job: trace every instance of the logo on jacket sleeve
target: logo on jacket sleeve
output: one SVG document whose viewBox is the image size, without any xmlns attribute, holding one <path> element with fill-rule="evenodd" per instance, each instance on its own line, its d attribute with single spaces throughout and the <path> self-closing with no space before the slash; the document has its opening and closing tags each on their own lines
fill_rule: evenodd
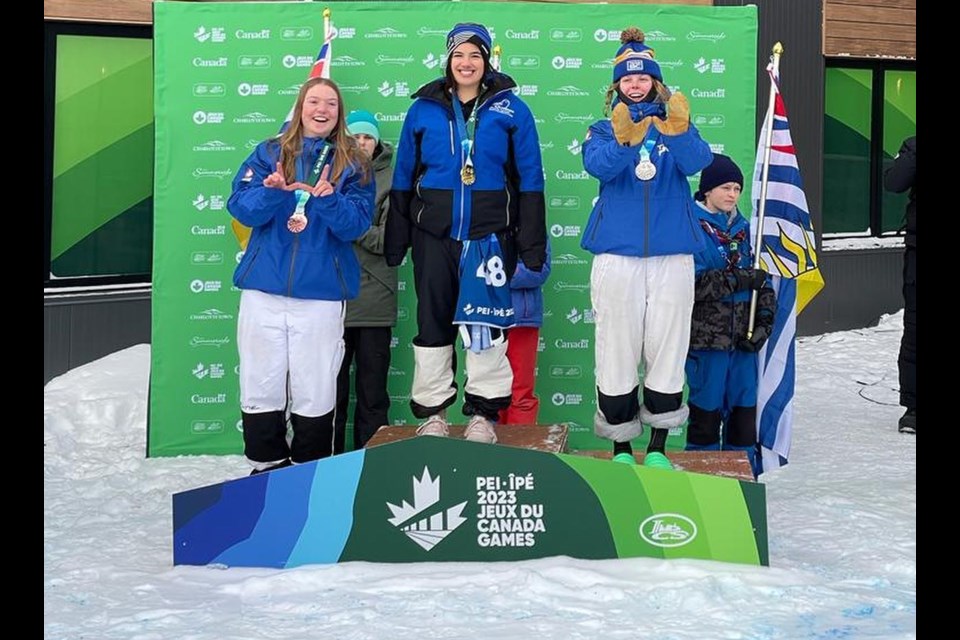
<svg viewBox="0 0 960 640">
<path fill-rule="evenodd" d="M 509 117 L 513 117 L 514 113 L 514 110 L 510 108 L 510 100 L 505 98 L 491 105 L 490 110 L 495 112 L 500 113 Z"/>
</svg>

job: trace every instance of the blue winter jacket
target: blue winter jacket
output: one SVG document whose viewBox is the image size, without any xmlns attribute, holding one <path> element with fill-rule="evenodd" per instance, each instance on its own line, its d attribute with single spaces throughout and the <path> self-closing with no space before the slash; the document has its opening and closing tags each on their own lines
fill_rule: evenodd
<svg viewBox="0 0 960 640">
<path fill-rule="evenodd" d="M 375 184 L 372 179 L 362 186 L 358 172 L 349 167 L 335 184 L 335 193 L 325 197 L 311 197 L 306 204 L 307 227 L 298 235 L 287 230 L 287 220 L 296 208 L 296 192 L 264 187 L 263 180 L 275 170 L 280 154 L 279 139 L 272 139 L 259 144 L 241 166 L 233 182 L 233 191 L 228 203 L 228 211 L 241 223 L 253 229 L 245 252 L 234 273 L 233 283 L 240 289 L 253 289 L 294 298 L 328 300 L 344 300 L 356 297 L 359 287 L 360 268 L 351 243 L 370 227 L 375 195 Z M 322 139 L 304 138 L 304 146 L 298 166 L 298 179 L 305 181 L 326 142 Z"/>
<path fill-rule="evenodd" d="M 712 270 L 726 271 L 732 268 L 752 268 L 752 249 L 750 241 L 750 224 L 737 208 L 735 215 L 722 212 L 712 213 L 699 203 L 695 203 L 693 211 L 696 215 L 699 231 L 704 240 L 704 248 L 694 255 L 695 275 L 699 277 Z M 750 300 L 751 289 L 733 291 L 725 295 L 721 299 L 728 302 L 734 301 L 738 302 Z M 717 233 L 723 233 L 735 239 L 736 244 L 722 241 Z"/>
<path fill-rule="evenodd" d="M 734 270 L 751 268 L 753 261 L 749 223 L 737 210 L 735 214 L 712 213 L 700 204 L 696 204 L 697 223 L 704 241 L 704 249 L 694 254 L 695 274 L 694 306 L 692 314 L 690 350 L 734 350 L 739 340 L 745 338 L 749 324 L 749 313 L 752 290 L 735 278 Z M 754 326 L 764 326 L 770 330 L 777 304 L 769 278 L 766 285 L 759 290 Z"/>
<path fill-rule="evenodd" d="M 510 281 L 512 303 L 515 313 L 515 326 L 538 327 L 542 326 L 543 320 L 543 298 L 542 287 L 548 278 L 551 270 L 551 249 L 548 241 L 546 259 L 540 272 L 536 272 L 526 268 L 522 261 L 518 261 L 516 269 Z"/>
<path fill-rule="evenodd" d="M 662 135 L 651 125 L 647 135 L 656 141 L 650 158 L 658 170 L 653 180 L 641 181 L 634 174 L 641 146 L 623 146 L 616 140 L 610 120 L 601 120 L 591 126 L 582 148 L 584 167 L 589 174 L 600 180 L 599 197 L 591 212 L 580 246 L 595 254 L 607 253 L 642 257 L 677 254 L 693 254 L 703 247 L 693 210 L 694 204 L 686 177 L 694 175 L 712 162 L 713 156 L 708 144 L 702 140 L 692 123 L 684 134 L 673 136 Z"/>
<path fill-rule="evenodd" d="M 535 271 L 541 268 L 545 258 L 546 232 L 543 171 L 538 137 L 533 116 L 528 106 L 510 90 L 517 85 L 505 74 L 493 73 L 484 80 L 485 86 L 476 100 L 473 157 L 476 179 L 470 186 L 462 184 L 463 150 L 449 92 L 442 78 L 424 85 L 413 95 L 416 99 L 406 114 L 397 150 L 384 250 L 388 264 L 395 266 L 400 264 L 410 244 L 411 227 L 415 226 L 438 238 L 479 239 L 498 233 L 508 264 L 512 255 L 518 252 L 527 267 Z"/>
</svg>

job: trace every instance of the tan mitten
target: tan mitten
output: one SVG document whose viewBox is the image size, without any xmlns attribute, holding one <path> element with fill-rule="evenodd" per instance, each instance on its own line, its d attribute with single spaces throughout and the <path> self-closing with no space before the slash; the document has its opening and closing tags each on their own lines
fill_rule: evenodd
<svg viewBox="0 0 960 640">
<path fill-rule="evenodd" d="M 679 135 L 684 133 L 689 129 L 690 109 L 687 98 L 681 92 L 674 92 L 666 104 L 667 116 L 666 121 L 657 119 L 654 124 L 659 132 L 665 135 Z"/>
<path fill-rule="evenodd" d="M 644 118 L 638 123 L 633 122 L 629 112 L 629 109 L 624 103 L 620 102 L 615 106 L 611 115 L 611 122 L 615 137 L 621 145 L 626 145 L 635 146 L 642 143 L 645 138 L 650 125 L 656 121 L 656 118 L 649 116 Z"/>
</svg>

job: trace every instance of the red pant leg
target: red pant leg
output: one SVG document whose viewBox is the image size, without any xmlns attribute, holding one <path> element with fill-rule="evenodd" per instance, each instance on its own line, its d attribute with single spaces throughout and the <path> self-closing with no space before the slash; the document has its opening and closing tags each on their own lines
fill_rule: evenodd
<svg viewBox="0 0 960 640">
<path fill-rule="evenodd" d="M 516 327 L 509 330 L 507 354 L 513 373 L 512 398 L 510 407 L 500 413 L 500 424 L 536 424 L 539 407 L 539 398 L 534 394 L 537 351 L 539 332 L 539 327 Z"/>
</svg>

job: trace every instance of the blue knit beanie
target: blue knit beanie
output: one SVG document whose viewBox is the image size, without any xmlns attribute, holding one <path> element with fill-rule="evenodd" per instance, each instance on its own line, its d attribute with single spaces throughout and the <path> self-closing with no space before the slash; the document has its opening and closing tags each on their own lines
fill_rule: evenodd
<svg viewBox="0 0 960 640">
<path fill-rule="evenodd" d="M 446 43 L 447 55 L 450 56 L 455 48 L 466 42 L 471 42 L 480 48 L 482 55 L 487 62 L 491 53 L 492 43 L 492 39 L 489 32 L 486 27 L 481 24 L 475 23 L 459 23 L 447 34 Z"/>
<path fill-rule="evenodd" d="M 647 74 L 663 83 L 663 79 L 659 64 L 654 59 L 654 50 L 644 44 L 644 34 L 639 28 L 631 27 L 621 33 L 621 45 L 614 59 L 613 82 L 617 83 L 623 76 L 635 74 Z"/>
<path fill-rule="evenodd" d="M 706 193 L 716 187 L 731 182 L 739 184 L 742 191 L 744 183 L 744 177 L 741 170 L 732 159 L 725 155 L 719 154 L 714 154 L 712 163 L 701 171 L 699 186 L 695 196 L 696 201 L 704 201 Z"/>
<path fill-rule="evenodd" d="M 366 134 L 370 136 L 378 143 L 380 139 L 380 133 L 378 124 L 374 115 L 368 111 L 362 110 L 356 110 L 349 113 L 346 119 L 347 130 L 352 135 Z"/>
</svg>

